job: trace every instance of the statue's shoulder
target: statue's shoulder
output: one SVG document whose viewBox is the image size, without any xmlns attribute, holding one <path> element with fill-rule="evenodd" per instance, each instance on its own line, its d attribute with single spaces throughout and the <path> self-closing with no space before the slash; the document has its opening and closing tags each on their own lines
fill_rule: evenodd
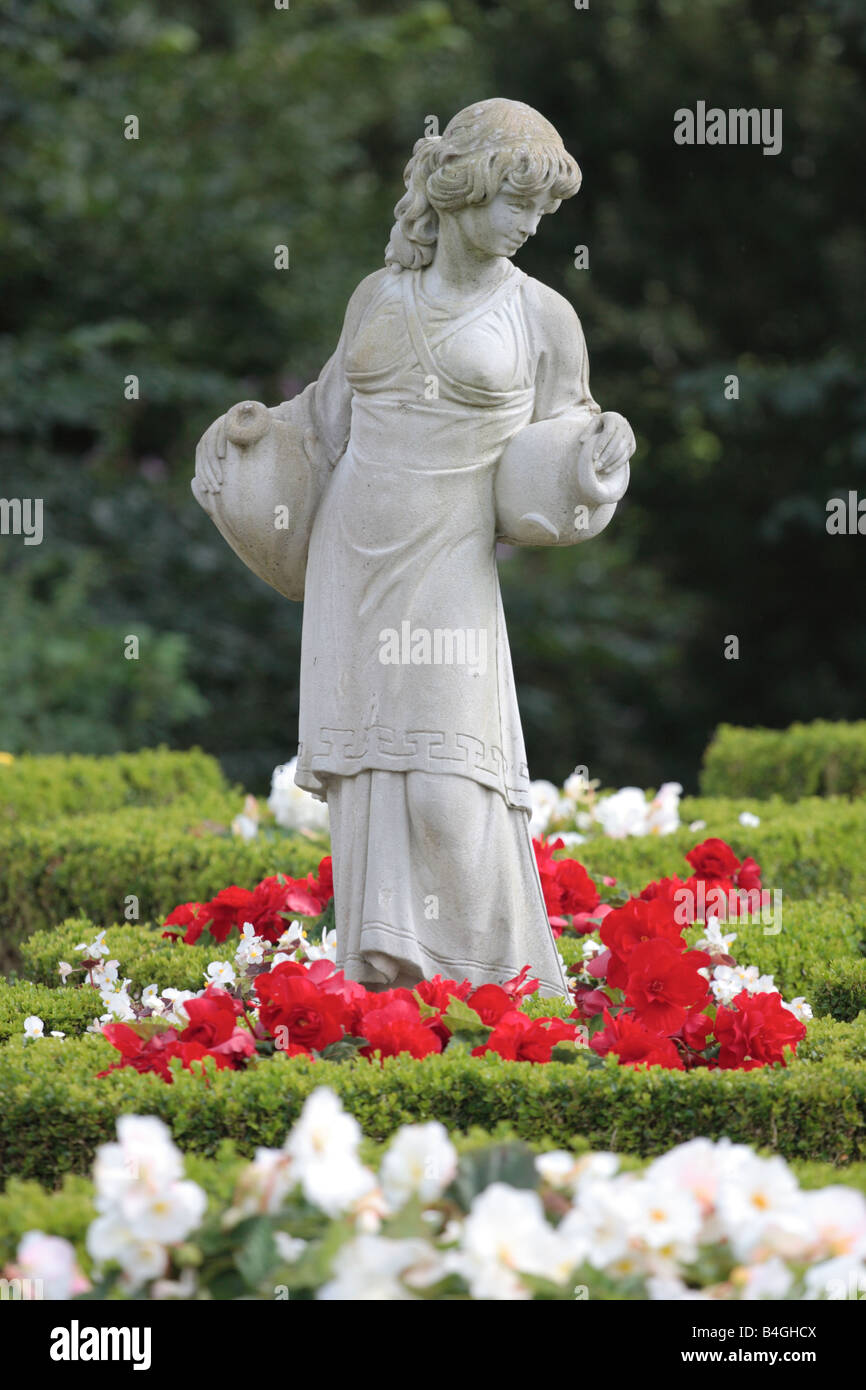
<svg viewBox="0 0 866 1390">
<path fill-rule="evenodd" d="M 533 327 L 558 333 L 574 333 L 579 327 L 579 320 L 574 308 L 570 301 L 546 284 L 527 275 L 522 282 L 522 290 L 525 308 Z"/>
<path fill-rule="evenodd" d="M 585 357 L 586 351 L 584 335 L 577 313 L 570 301 L 546 284 L 527 276 L 523 286 L 524 317 L 535 352 L 552 358 L 568 371 L 578 370 Z"/>
<path fill-rule="evenodd" d="M 378 298 L 399 293 L 399 276 L 389 271 L 387 267 L 383 267 L 364 277 L 353 292 L 347 308 L 347 318 L 360 318 L 369 306 Z"/>
</svg>

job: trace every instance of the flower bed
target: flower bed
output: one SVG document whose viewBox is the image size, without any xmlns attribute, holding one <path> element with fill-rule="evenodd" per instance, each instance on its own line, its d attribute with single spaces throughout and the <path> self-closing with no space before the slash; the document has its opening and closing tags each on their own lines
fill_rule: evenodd
<svg viewBox="0 0 866 1390">
<path fill-rule="evenodd" d="M 286 833 L 214 786 L 198 799 L 0 829 L 0 866 L 7 855 L 12 877 L 0 890 L 0 908 L 15 927 L 24 978 L 0 984 L 0 1177 L 12 1181 L 9 1199 L 0 1197 L 0 1257 L 26 1268 L 51 1253 L 72 1278 L 68 1250 L 20 1241 L 30 1230 L 72 1236 L 86 1277 L 97 1277 L 84 1237 L 93 1217 L 87 1175 L 100 1146 L 112 1142 L 120 1116 L 162 1119 L 210 1198 L 209 1212 L 192 1202 L 187 1244 L 215 1240 L 210 1227 L 237 1201 L 241 1164 L 263 1146 L 276 1150 L 318 1088 L 336 1095 L 370 1143 L 383 1144 L 409 1123 L 496 1135 L 507 1124 L 512 1139 L 570 1154 L 511 1195 L 540 1199 L 543 1226 L 527 1224 L 527 1250 L 549 1244 L 580 1195 L 555 1183 L 589 1148 L 652 1158 L 688 1141 L 731 1141 L 802 1163 L 838 1164 L 839 1181 L 862 1184 L 866 1154 L 866 896 L 859 893 L 864 807 L 850 802 L 682 801 L 677 809 L 694 829 L 674 829 L 671 798 L 610 797 L 606 826 L 577 849 L 557 846 L 555 817 L 536 850 L 549 913 L 575 991 L 572 1001 L 538 999 L 527 976 L 479 989 L 464 981 L 429 981 L 417 991 L 367 992 L 335 971 L 329 873 L 321 824 L 295 825 L 306 811 L 284 787 L 271 809 L 296 827 Z M 583 1263 L 512 1272 L 518 1281 L 486 1296 L 456 1267 L 423 1288 L 395 1274 L 400 1297 L 571 1297 L 575 1282 L 596 1297 L 683 1296 L 683 1280 L 693 1295 L 803 1297 L 810 1268 L 834 1257 L 828 1245 L 758 1254 L 756 1275 L 728 1232 L 722 1255 L 699 1238 L 700 1272 L 685 1258 L 662 1269 L 647 1255 L 637 1226 L 628 1237 L 642 1253 L 635 1270 Z M 299 1201 L 309 1222 L 329 1221 L 329 1263 L 297 1272 L 279 1250 L 257 1279 L 218 1296 L 272 1297 L 276 1282 L 295 1298 L 345 1294 L 336 1246 L 365 1261 L 359 1239 L 375 1239 L 366 1268 L 373 1288 L 405 1212 L 314 1213 L 300 1185 L 280 1214 L 286 1239 L 324 1239 L 324 1225 L 308 1236 L 295 1221 Z M 761 890 L 785 888 L 779 921 L 746 915 L 738 894 Z M 239 1222 L 228 1239 L 232 1278 L 247 1279 L 246 1231 Z M 190 1294 L 190 1269 L 170 1252 L 154 1276 Z M 470 1198 L 439 1192 L 455 1222 L 467 1224 L 490 1182 Z M 447 1260 L 462 1246 L 431 1239 L 429 1226 L 399 1240 L 428 1240 L 423 1262 Z M 9 1204 L 17 1191 L 33 1219 L 22 1229 Z M 280 1229 L 273 1222 L 252 1241 L 272 1252 Z M 139 918 L 116 924 L 130 892 L 138 898 Z M 109 1268 L 117 1254 L 110 1242 L 93 1247 Z M 56 1198 L 29 1184 L 64 1184 Z M 774 1179 L 792 1195 L 791 1180 L 776 1166 Z M 529 1209 L 516 1204 L 515 1230 Z M 681 893 L 694 910 L 683 918 Z"/>
<path fill-rule="evenodd" d="M 125 1115 L 117 1123 L 117 1142 L 105 1143 L 96 1155 L 92 1212 L 84 1241 L 89 1273 L 79 1268 L 80 1249 L 56 1233 L 25 1232 L 3 1276 L 34 1281 L 42 1296 L 62 1301 L 85 1293 L 92 1297 L 366 1300 L 468 1299 L 497 1300 L 629 1298 L 726 1300 L 843 1298 L 866 1277 L 866 1197 L 840 1185 L 805 1191 L 782 1159 L 760 1157 L 744 1145 L 698 1139 L 676 1148 L 639 1171 L 622 1171 L 614 1153 L 535 1153 L 519 1143 L 488 1145 L 459 1154 L 443 1126 L 434 1121 L 398 1129 L 375 1171 L 360 1158 L 361 1129 L 330 1089 L 320 1086 L 308 1097 L 294 1127 L 279 1148 L 258 1147 L 253 1162 L 236 1172 L 230 1198 L 217 1199 L 184 1173 L 183 1157 L 165 1126 L 156 1118 Z"/>
</svg>

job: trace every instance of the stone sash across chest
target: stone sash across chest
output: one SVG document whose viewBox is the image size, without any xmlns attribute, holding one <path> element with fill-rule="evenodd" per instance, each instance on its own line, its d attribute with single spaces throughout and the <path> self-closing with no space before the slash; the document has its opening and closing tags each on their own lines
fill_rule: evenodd
<svg viewBox="0 0 866 1390">
<path fill-rule="evenodd" d="M 390 335 L 396 349 L 382 365 L 366 370 L 353 362 L 351 349 L 346 372 L 351 385 L 360 395 L 406 391 L 417 400 L 419 371 L 426 385 L 435 382 L 436 398 L 482 408 L 528 404 L 533 398 L 533 383 L 519 288 L 525 276 L 514 268 L 507 279 L 482 300 L 456 316 L 424 315 L 418 301 L 423 299 L 418 271 L 404 271 L 373 300 L 357 333 L 356 343 L 364 337 L 365 326 L 372 325 L 381 309 L 400 307 L 393 326 L 405 330 Z M 474 324 L 493 334 L 508 366 L 504 374 L 513 385 L 494 389 L 459 378 L 445 362 L 443 349 L 455 346 L 455 340 Z M 469 357 L 478 360 L 479 348 L 475 343 Z"/>
</svg>

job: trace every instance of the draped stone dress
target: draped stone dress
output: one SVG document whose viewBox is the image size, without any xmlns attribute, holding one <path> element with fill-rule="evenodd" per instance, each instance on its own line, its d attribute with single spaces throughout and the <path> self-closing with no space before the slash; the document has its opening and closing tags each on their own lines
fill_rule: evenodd
<svg viewBox="0 0 866 1390">
<path fill-rule="evenodd" d="M 499 287 L 446 306 L 427 298 L 421 272 L 379 272 L 362 283 L 349 306 L 340 345 L 315 386 L 315 416 L 321 441 L 334 466 L 319 507 L 309 547 L 302 642 L 298 784 L 328 801 L 333 842 L 338 965 L 367 986 L 410 985 L 438 973 L 479 983 L 504 981 L 528 963 L 546 995 L 565 995 L 566 981 L 547 918 L 529 833 L 529 780 L 495 560 L 496 525 L 493 486 L 496 465 L 507 442 L 533 419 L 599 409 L 589 394 L 585 350 L 576 317 L 562 299 L 509 264 Z M 573 341 L 561 348 L 564 321 Z"/>
</svg>

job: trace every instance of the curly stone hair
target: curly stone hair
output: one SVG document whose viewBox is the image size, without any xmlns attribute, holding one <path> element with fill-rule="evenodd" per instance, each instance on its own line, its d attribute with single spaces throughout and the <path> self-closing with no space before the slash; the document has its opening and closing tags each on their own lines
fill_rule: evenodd
<svg viewBox="0 0 866 1390">
<path fill-rule="evenodd" d="M 583 179 L 576 161 L 568 154 L 555 128 L 534 109 L 522 103 L 496 97 L 467 107 L 454 116 L 441 136 L 425 136 L 418 140 L 404 172 L 406 191 L 394 208 L 395 222 L 385 254 L 385 263 L 391 270 L 418 269 L 431 264 L 437 239 L 440 212 L 455 212 L 467 206 L 486 203 L 496 195 L 506 178 L 516 190 L 534 196 L 546 190 L 558 201 L 575 195 Z"/>
</svg>

